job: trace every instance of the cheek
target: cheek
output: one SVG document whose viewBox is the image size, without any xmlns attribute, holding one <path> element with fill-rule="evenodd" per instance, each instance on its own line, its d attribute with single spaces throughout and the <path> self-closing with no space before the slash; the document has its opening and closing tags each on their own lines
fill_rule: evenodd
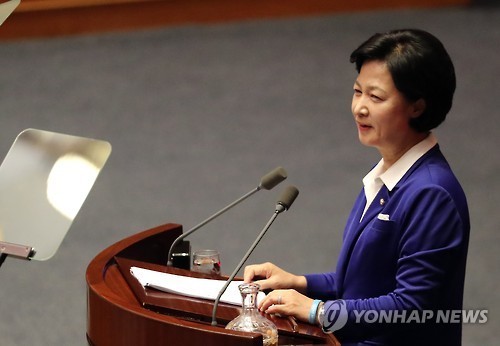
<svg viewBox="0 0 500 346">
<path fill-rule="evenodd" d="M 411 126 L 409 126 L 410 117 L 406 109 L 405 109 L 399 108 L 401 109 L 396 110 L 394 119 L 393 119 L 395 127 L 402 130 L 407 129 Z"/>
<path fill-rule="evenodd" d="M 409 127 L 409 118 L 405 110 L 400 107 L 394 106 L 390 106 L 392 107 L 387 107 L 383 109 L 379 109 L 379 123 L 384 124 L 384 127 L 396 130 L 400 130 L 405 129 Z"/>
<path fill-rule="evenodd" d="M 408 119 L 401 114 L 394 114 L 391 116 L 385 117 L 380 124 L 380 129 L 383 136 L 388 139 L 391 138 L 399 138 L 406 135 L 410 127 L 409 124 Z"/>
</svg>

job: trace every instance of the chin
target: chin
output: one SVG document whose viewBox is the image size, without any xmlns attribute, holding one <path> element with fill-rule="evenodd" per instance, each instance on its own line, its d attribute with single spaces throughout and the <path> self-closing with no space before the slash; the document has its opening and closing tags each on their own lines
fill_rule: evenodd
<svg viewBox="0 0 500 346">
<path fill-rule="evenodd" d="M 375 143 L 374 143 L 364 136 L 363 135 L 359 135 L 358 137 L 361 144 L 368 147 L 376 147 Z"/>
</svg>

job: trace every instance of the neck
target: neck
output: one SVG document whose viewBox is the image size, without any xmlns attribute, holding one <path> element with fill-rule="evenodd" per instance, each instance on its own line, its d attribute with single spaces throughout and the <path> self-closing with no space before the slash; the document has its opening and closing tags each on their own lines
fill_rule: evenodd
<svg viewBox="0 0 500 346">
<path fill-rule="evenodd" d="M 401 158 L 404 154 L 414 146 L 419 143 L 427 137 L 430 133 L 417 133 L 416 135 L 411 137 L 411 138 L 395 148 L 391 148 L 387 150 L 379 149 L 379 151 L 383 159 L 383 171 L 385 171 Z"/>
</svg>

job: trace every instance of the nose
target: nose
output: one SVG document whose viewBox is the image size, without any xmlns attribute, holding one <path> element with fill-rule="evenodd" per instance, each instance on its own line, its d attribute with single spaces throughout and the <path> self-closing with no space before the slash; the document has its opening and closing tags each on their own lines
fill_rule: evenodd
<svg viewBox="0 0 500 346">
<path fill-rule="evenodd" d="M 355 117 L 363 117 L 368 115 L 369 111 L 365 102 L 364 101 L 363 97 L 354 97 L 352 103 L 352 112 Z"/>
</svg>

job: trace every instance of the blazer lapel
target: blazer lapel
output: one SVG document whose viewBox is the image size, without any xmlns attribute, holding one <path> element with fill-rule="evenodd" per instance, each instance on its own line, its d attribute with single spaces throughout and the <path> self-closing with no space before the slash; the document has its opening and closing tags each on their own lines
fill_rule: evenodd
<svg viewBox="0 0 500 346">
<path fill-rule="evenodd" d="M 349 220 L 344 235 L 344 240 L 339 257 L 336 273 L 337 277 L 337 291 L 340 297 L 342 296 L 345 277 L 351 256 L 357 241 L 362 232 L 368 225 L 383 209 L 389 199 L 389 193 L 386 187 L 383 186 L 373 201 L 360 222 L 360 219 L 366 203 L 366 199 L 363 192 L 356 202 L 352 212 L 352 216 Z"/>
</svg>

